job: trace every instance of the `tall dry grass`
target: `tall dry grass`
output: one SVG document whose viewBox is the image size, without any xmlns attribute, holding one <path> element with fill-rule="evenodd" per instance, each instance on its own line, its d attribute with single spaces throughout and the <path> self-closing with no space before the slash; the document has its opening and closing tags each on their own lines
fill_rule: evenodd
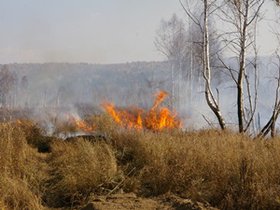
<svg viewBox="0 0 280 210">
<path fill-rule="evenodd" d="M 127 178 L 129 184 L 128 190 L 134 189 L 138 194 L 153 196 L 171 192 L 195 201 L 208 202 L 214 206 L 223 209 L 280 209 L 280 143 L 279 139 L 269 140 L 253 140 L 245 135 L 236 134 L 231 132 L 221 132 L 213 130 L 206 130 L 195 132 L 184 132 L 180 131 L 159 133 L 145 132 L 119 132 L 115 137 L 114 145 L 117 150 L 119 163 L 131 168 L 135 167 L 136 171 L 133 176 Z M 135 181 L 135 186 L 131 187 L 131 180 Z"/>
<path fill-rule="evenodd" d="M 117 163 L 113 151 L 110 146 L 104 143 L 99 143 L 93 144 L 80 138 L 72 142 L 67 142 L 57 141 L 52 144 L 52 153 L 49 162 L 52 169 L 52 177 L 48 192 L 48 196 L 47 197 L 49 205 L 57 207 L 75 205 L 79 204 L 93 193 L 97 193 L 112 182 L 117 176 Z"/>
<path fill-rule="evenodd" d="M 221 209 L 280 209 L 280 138 L 268 140 L 254 140 L 247 136 L 234 133 L 229 131 L 223 132 L 214 130 L 192 131 L 186 132 L 178 130 L 158 132 L 127 130 L 119 127 L 112 122 L 108 116 L 96 116 L 91 119 L 96 125 L 96 132 L 105 134 L 111 143 L 100 142 L 91 143 L 83 139 L 77 139 L 69 143 L 56 138 L 46 144 L 50 149 L 48 154 L 40 154 L 37 149 L 45 142 L 44 136 L 33 126 L 20 126 L 10 123 L 0 124 L 0 208 L 9 209 L 45 209 L 53 207 L 70 207 L 74 205 L 83 203 L 91 195 L 114 193 L 121 188 L 127 192 L 134 192 L 141 196 L 156 196 L 168 193 L 172 193 L 195 201 L 206 202 Z"/>
<path fill-rule="evenodd" d="M 0 206 L 6 209 L 43 209 L 41 202 L 41 192 L 43 191 L 42 180 L 46 178 L 44 171 L 41 171 L 41 164 L 39 160 L 39 157 L 35 149 L 31 148 L 27 143 L 24 132 L 17 127 L 10 123 L 2 123 L 0 126 L 0 169 L 1 173 L 0 184 Z"/>
</svg>

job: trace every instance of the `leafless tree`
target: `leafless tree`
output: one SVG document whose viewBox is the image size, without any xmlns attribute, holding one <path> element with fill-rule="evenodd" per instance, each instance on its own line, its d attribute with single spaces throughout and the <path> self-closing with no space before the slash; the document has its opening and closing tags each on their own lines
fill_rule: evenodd
<svg viewBox="0 0 280 210">
<path fill-rule="evenodd" d="M 211 84 L 212 80 L 212 72 L 210 51 L 209 26 L 209 17 L 216 9 L 217 8 L 212 6 L 215 5 L 216 1 L 208 0 L 203 0 L 199 2 L 202 4 L 202 25 L 200 19 L 194 14 L 190 8 L 189 3 L 192 1 L 185 1 L 184 3 L 180 0 L 180 2 L 185 12 L 193 23 L 197 25 L 200 29 L 202 33 L 203 37 L 203 42 L 202 47 L 203 51 L 202 55 L 203 71 L 203 76 L 205 84 L 205 95 L 206 101 L 209 107 L 215 115 L 217 118 L 221 129 L 226 129 L 226 124 L 223 116 L 221 112 L 219 104 L 217 99 L 213 93 Z"/>
<path fill-rule="evenodd" d="M 200 80 L 202 76 L 203 70 L 202 72 L 203 66 L 203 14 L 201 11 L 200 5 L 198 5 L 194 14 L 199 22 L 195 23 L 191 21 L 189 21 L 187 33 L 188 45 L 187 44 L 188 50 L 188 56 L 189 58 L 188 63 L 188 67 L 192 62 L 193 66 L 193 79 Z M 215 20 L 210 16 L 208 20 L 209 42 L 210 64 L 212 68 L 213 82 L 218 84 L 221 82 L 222 70 L 221 72 L 219 57 L 222 57 L 221 53 L 219 53 L 222 47 L 220 43 L 219 39 L 217 39 L 217 30 L 215 26 Z"/>
<path fill-rule="evenodd" d="M 276 133 L 276 128 L 275 130 L 276 124 L 276 122 L 279 116 L 280 112 L 280 72 L 280 56 L 278 52 L 276 52 L 276 61 L 272 63 L 276 66 L 277 70 L 277 75 L 275 75 L 276 84 L 275 95 L 275 100 L 271 116 L 268 121 L 263 127 L 260 132 L 259 131 L 258 137 L 264 137 L 268 135 L 270 131 L 271 135 L 271 137 L 274 137 Z"/>
<path fill-rule="evenodd" d="M 257 90 L 256 86 L 257 82 L 257 64 L 256 59 L 257 55 L 256 44 L 255 40 L 257 23 L 260 17 L 261 9 L 264 3 L 264 0 L 229 0 L 224 2 L 224 4 L 219 11 L 220 12 L 219 16 L 228 29 L 224 33 L 224 39 L 226 48 L 236 55 L 237 65 L 236 69 L 229 66 L 223 63 L 225 68 L 229 70 L 231 76 L 236 86 L 237 92 L 237 112 L 239 132 L 246 132 L 249 128 L 253 121 L 257 102 Z M 255 85 L 252 91 L 249 78 L 251 74 L 248 71 L 250 65 L 254 67 Z M 251 61 L 248 55 L 250 51 L 255 51 L 255 58 Z"/>
<path fill-rule="evenodd" d="M 271 116 L 270 117 L 268 121 L 259 132 L 258 137 L 264 137 L 268 135 L 270 132 L 271 137 L 275 137 L 276 133 L 276 123 L 280 113 L 280 29 L 279 31 L 280 22 L 278 18 L 274 23 L 276 29 L 272 31 L 277 39 L 278 45 L 272 58 L 273 59 L 272 64 L 275 67 L 276 71 L 276 75 L 274 75 L 274 78 L 276 82 L 275 94 L 275 98 Z M 279 1 L 277 1 L 277 2 L 279 6 Z"/>
<path fill-rule="evenodd" d="M 169 20 L 162 20 L 155 39 L 155 45 L 158 51 L 165 55 L 171 66 L 171 89 L 172 101 L 176 101 L 177 103 L 172 105 L 172 109 L 177 109 L 180 103 L 179 101 L 181 88 L 181 84 L 183 76 L 184 69 L 186 61 L 187 47 L 187 40 L 185 26 L 182 20 L 178 18 L 175 13 Z"/>
</svg>

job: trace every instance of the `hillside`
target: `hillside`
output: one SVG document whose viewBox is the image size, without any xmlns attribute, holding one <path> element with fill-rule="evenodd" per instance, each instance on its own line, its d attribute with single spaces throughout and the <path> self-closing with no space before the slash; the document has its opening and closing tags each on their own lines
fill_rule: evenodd
<svg viewBox="0 0 280 210">
<path fill-rule="evenodd" d="M 70 114 L 81 115 L 81 109 L 90 114 L 94 112 L 98 112 L 102 111 L 101 105 L 105 102 L 111 102 L 120 107 L 135 106 L 143 108 L 151 107 L 154 95 L 160 90 L 165 91 L 170 95 L 164 103 L 169 107 L 175 110 L 184 121 L 186 127 L 199 128 L 209 126 L 202 116 L 206 116 L 210 122 L 213 122 L 213 126 L 216 126 L 215 117 L 205 102 L 204 95 L 203 80 L 199 77 L 188 77 L 188 73 L 191 69 L 187 66 L 181 77 L 175 69 L 172 76 L 170 63 L 166 62 L 132 62 L 134 63 L 114 64 L 90 64 L 82 63 L 78 64 L 60 63 L 32 64 L 15 64 L 1 65 L 0 69 L 6 68 L 15 75 L 16 82 L 5 98 L 8 107 L 14 109 L 27 109 L 32 110 L 34 118 L 46 118 L 46 112 L 70 113 Z M 258 91 L 258 105 L 255 126 L 257 128 L 261 127 L 269 117 L 272 111 L 272 107 L 274 103 L 277 72 L 277 66 L 273 65 L 276 60 L 272 57 L 259 57 L 258 62 L 258 77 L 257 81 Z M 220 73 L 218 77 L 212 77 L 212 85 L 215 95 L 219 94 L 219 100 L 222 111 L 227 121 L 234 127 L 236 124 L 236 89 L 228 71 L 224 69 L 219 69 Z M 250 89 L 254 90 L 254 84 L 253 70 L 249 64 L 248 69 L 248 76 L 250 83 Z M 236 64 L 235 58 L 228 58 L 225 60 L 233 69 Z"/>
<path fill-rule="evenodd" d="M 102 100 L 112 100 L 121 105 L 127 102 L 135 100 L 133 95 L 137 94 L 138 98 L 136 102 L 141 103 L 141 98 L 144 105 L 147 92 L 153 92 L 154 89 L 163 88 L 168 88 L 169 83 L 165 81 L 168 79 L 169 64 L 165 62 L 135 62 L 136 63 L 102 65 L 94 64 L 69 64 L 65 63 L 57 64 L 53 63 L 39 64 L 9 64 L 8 69 L 16 74 L 18 84 L 17 93 L 18 97 L 14 106 L 22 106 L 26 105 L 30 107 L 39 106 L 63 106 L 72 105 L 78 103 L 90 103 L 98 106 Z M 26 84 L 24 88 L 21 88 L 24 78 Z"/>
</svg>

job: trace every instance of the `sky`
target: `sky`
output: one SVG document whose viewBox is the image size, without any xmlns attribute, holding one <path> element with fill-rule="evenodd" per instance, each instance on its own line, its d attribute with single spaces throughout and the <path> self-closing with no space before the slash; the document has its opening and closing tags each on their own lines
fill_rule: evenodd
<svg viewBox="0 0 280 210">
<path fill-rule="evenodd" d="M 0 26 L 1 30 L 0 49 L 0 63 L 31 63 L 54 62 L 67 62 L 74 63 L 78 62 L 97 63 L 116 63 L 136 61 L 143 61 L 162 60 L 163 56 L 157 51 L 154 45 L 154 41 L 161 19 L 167 19 L 171 17 L 174 12 L 183 17 L 182 8 L 177 0 L 0 0 Z M 267 39 L 267 32 L 262 33 L 264 46 L 269 49 L 271 39 Z"/>
</svg>

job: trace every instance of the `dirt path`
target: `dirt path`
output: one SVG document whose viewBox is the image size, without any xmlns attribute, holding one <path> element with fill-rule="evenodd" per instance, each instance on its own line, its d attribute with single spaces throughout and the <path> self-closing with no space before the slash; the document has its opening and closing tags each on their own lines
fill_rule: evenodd
<svg viewBox="0 0 280 210">
<path fill-rule="evenodd" d="M 88 205 L 84 206 L 81 210 L 217 210 L 217 209 L 201 203 L 195 203 L 188 199 L 183 199 L 173 195 L 164 196 L 157 198 L 141 198 L 132 193 L 126 194 L 118 194 L 107 197 L 101 196 L 94 198 Z"/>
<path fill-rule="evenodd" d="M 175 195 L 164 195 L 159 197 L 151 198 L 138 197 L 133 193 L 120 193 L 107 196 L 99 196 L 92 198 L 90 202 L 86 205 L 80 208 L 76 208 L 74 209 L 89 210 L 219 210 L 214 208 L 207 204 L 203 204 L 198 202 L 196 204 L 189 199 L 184 199 L 179 197 Z M 40 161 L 41 159 L 42 166 L 41 170 L 45 173 L 51 176 L 52 169 L 49 164 L 50 158 L 50 153 L 40 153 L 39 155 Z M 50 208 L 46 206 L 47 209 L 58 210 L 65 210 L 70 208 Z"/>
<path fill-rule="evenodd" d="M 133 193 L 118 193 L 107 196 L 98 196 L 91 198 L 89 203 L 79 208 L 77 207 L 74 208 L 75 209 L 88 210 L 219 210 L 210 206 L 210 205 L 197 202 L 193 202 L 189 199 L 184 199 L 172 194 L 169 194 L 157 197 L 149 198 L 139 197 Z M 45 174 L 47 178 L 51 178 L 53 171 L 50 164 L 51 158 L 50 160 L 51 153 L 38 153 L 38 157 L 40 161 L 41 165 L 41 172 Z M 73 208 L 65 207 L 66 208 L 52 208 L 48 206 L 48 202 L 46 202 L 46 209 L 55 210 L 64 210 L 73 209 Z M 50 179 L 46 179 L 47 183 Z"/>
</svg>

